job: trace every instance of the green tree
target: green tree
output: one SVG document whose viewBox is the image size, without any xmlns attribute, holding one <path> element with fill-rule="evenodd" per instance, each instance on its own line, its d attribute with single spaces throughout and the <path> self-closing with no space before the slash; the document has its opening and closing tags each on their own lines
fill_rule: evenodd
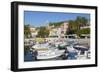
<svg viewBox="0 0 100 73">
<path fill-rule="evenodd" d="M 88 21 L 89 20 L 84 17 L 78 16 L 75 21 L 75 22 L 77 25 L 77 30 L 81 29 L 80 28 L 80 26 L 86 26 L 88 22 Z"/>
<path fill-rule="evenodd" d="M 78 16 L 75 21 L 77 27 L 76 32 L 76 33 L 79 37 L 81 34 L 84 34 L 88 32 L 88 34 L 90 29 L 80 29 L 80 26 L 86 26 L 88 23 L 88 19 L 87 19 L 84 17 Z"/>
<path fill-rule="evenodd" d="M 59 25 L 63 24 L 63 22 L 53 22 L 49 23 L 49 26 L 53 26 L 54 24 L 54 27 L 61 26 Z"/>
<path fill-rule="evenodd" d="M 87 19 L 84 17 L 82 17 L 82 24 L 87 25 L 88 23 L 88 19 Z"/>
<path fill-rule="evenodd" d="M 77 30 L 78 32 L 82 23 L 82 20 L 80 16 L 78 16 L 75 21 L 77 28 Z"/>
<path fill-rule="evenodd" d="M 84 18 L 86 17 L 76 16 L 78 17 L 74 20 L 70 20 L 68 21 L 69 23 L 69 27 L 66 33 L 67 35 L 70 34 L 77 34 L 79 36 L 82 34 L 90 34 L 90 29 L 80 29 L 81 26 L 85 26 L 88 25 L 88 21 L 89 23 L 88 19 Z"/>
<path fill-rule="evenodd" d="M 90 34 L 90 28 L 85 28 L 87 29 L 82 29 L 79 31 L 78 32 L 78 33 L 83 34 Z"/>
<path fill-rule="evenodd" d="M 76 22 L 73 20 L 69 20 L 69 27 L 66 33 L 67 34 L 74 34 L 76 32 L 77 28 Z"/>
<path fill-rule="evenodd" d="M 48 37 L 49 33 L 49 31 L 50 30 L 46 29 L 46 27 L 40 27 L 38 32 L 38 36 L 44 38 L 44 37 Z"/>
<path fill-rule="evenodd" d="M 27 39 L 31 33 L 30 30 L 29 25 L 24 25 L 24 34 Z"/>
</svg>

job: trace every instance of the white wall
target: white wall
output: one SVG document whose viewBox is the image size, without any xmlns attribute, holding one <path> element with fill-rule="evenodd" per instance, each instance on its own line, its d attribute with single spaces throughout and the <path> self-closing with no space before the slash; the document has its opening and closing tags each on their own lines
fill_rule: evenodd
<svg viewBox="0 0 100 73">
<path fill-rule="evenodd" d="M 11 54 L 10 49 L 10 27 L 11 29 L 10 24 L 11 15 L 10 12 L 10 2 L 15 0 L 0 0 L 0 73 L 11 73 L 10 69 L 9 71 L 10 67 L 10 52 Z M 97 5 L 99 10 L 100 8 L 100 4 L 99 6 L 100 0 L 20 0 L 23 1 L 30 1 L 39 2 L 54 3 L 70 4 L 74 4 L 87 5 Z M 55 70 L 51 70 L 47 71 L 49 70 L 41 71 L 34 71 L 37 73 L 45 73 L 43 72 L 48 73 L 56 73 L 54 72 L 58 73 L 62 73 L 60 72 L 67 73 L 75 73 L 73 72 L 77 73 L 81 73 L 79 72 L 84 73 L 88 73 L 86 72 L 91 73 L 91 72 L 95 73 L 93 72 L 97 73 L 100 72 L 100 66 L 96 67 L 86 68 L 82 68 L 66 69 Z M 99 56 L 100 54 L 100 47 L 99 45 L 98 52 L 99 50 Z M 99 12 L 97 13 L 100 13 L 100 9 Z M 97 15 L 100 16 L 100 14 Z M 97 18 L 100 19 L 100 17 Z M 97 26 L 100 27 L 100 25 Z M 100 29 L 98 30 L 99 32 L 100 30 Z M 99 33 L 99 38 L 100 36 L 100 35 Z M 32 71 L 29 72 L 32 73 Z M 99 22 L 98 25 L 100 22 L 100 20 Z M 100 40 L 100 38 L 99 39 L 97 40 Z M 99 60 L 100 61 L 100 57 Z M 98 63 L 100 64 L 100 62 Z M 99 42 L 100 44 L 100 41 Z"/>
</svg>

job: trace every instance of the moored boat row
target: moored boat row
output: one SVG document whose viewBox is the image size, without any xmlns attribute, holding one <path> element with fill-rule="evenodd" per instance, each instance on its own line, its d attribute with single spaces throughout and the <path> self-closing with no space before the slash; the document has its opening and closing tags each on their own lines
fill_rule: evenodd
<svg viewBox="0 0 100 73">
<path fill-rule="evenodd" d="M 68 59 L 66 60 L 71 59 L 89 59 L 90 57 L 90 53 L 89 48 L 79 44 L 80 43 L 78 43 L 74 41 L 67 41 L 69 42 L 61 41 L 60 42 L 58 41 L 57 43 L 53 42 L 51 44 L 50 40 L 49 42 L 43 43 L 36 43 L 33 45 L 32 45 L 30 49 L 31 49 L 33 53 L 32 52 L 33 56 L 31 57 L 35 57 L 35 60 L 43 60 L 54 59 L 58 58 L 56 59 Z M 37 54 L 34 55 L 34 53 L 36 53 L 37 51 Z"/>
</svg>

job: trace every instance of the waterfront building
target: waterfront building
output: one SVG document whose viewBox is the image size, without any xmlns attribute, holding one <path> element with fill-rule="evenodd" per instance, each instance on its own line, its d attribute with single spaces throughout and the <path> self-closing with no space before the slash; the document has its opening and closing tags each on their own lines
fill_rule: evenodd
<svg viewBox="0 0 100 73">
<path fill-rule="evenodd" d="M 38 34 L 38 32 L 35 27 L 31 26 L 30 27 L 31 37 L 36 37 Z"/>
<path fill-rule="evenodd" d="M 59 26 L 54 27 L 54 25 L 52 26 L 48 26 L 49 30 L 50 31 L 49 36 L 56 37 L 60 37 L 58 38 L 63 37 L 64 37 L 66 33 L 66 31 L 67 31 L 69 27 L 67 26 L 69 26 L 68 22 L 65 21 Z"/>
</svg>

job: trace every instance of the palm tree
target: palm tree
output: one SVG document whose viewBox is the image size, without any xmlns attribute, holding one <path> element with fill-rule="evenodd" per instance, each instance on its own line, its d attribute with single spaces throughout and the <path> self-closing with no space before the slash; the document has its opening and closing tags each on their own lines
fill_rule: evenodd
<svg viewBox="0 0 100 73">
<path fill-rule="evenodd" d="M 87 19 L 84 17 L 78 16 L 75 21 L 77 24 L 77 28 L 79 31 L 80 27 L 81 26 L 86 26 L 88 23 L 88 19 Z"/>
<path fill-rule="evenodd" d="M 67 32 L 67 34 L 74 34 L 76 32 L 77 26 L 75 21 L 73 20 L 69 20 L 69 28 Z"/>
<path fill-rule="evenodd" d="M 82 35 L 78 32 L 80 31 L 80 27 L 82 26 L 86 26 L 88 23 L 88 19 L 84 17 L 78 16 L 75 21 L 77 25 L 77 35 Z"/>
</svg>

